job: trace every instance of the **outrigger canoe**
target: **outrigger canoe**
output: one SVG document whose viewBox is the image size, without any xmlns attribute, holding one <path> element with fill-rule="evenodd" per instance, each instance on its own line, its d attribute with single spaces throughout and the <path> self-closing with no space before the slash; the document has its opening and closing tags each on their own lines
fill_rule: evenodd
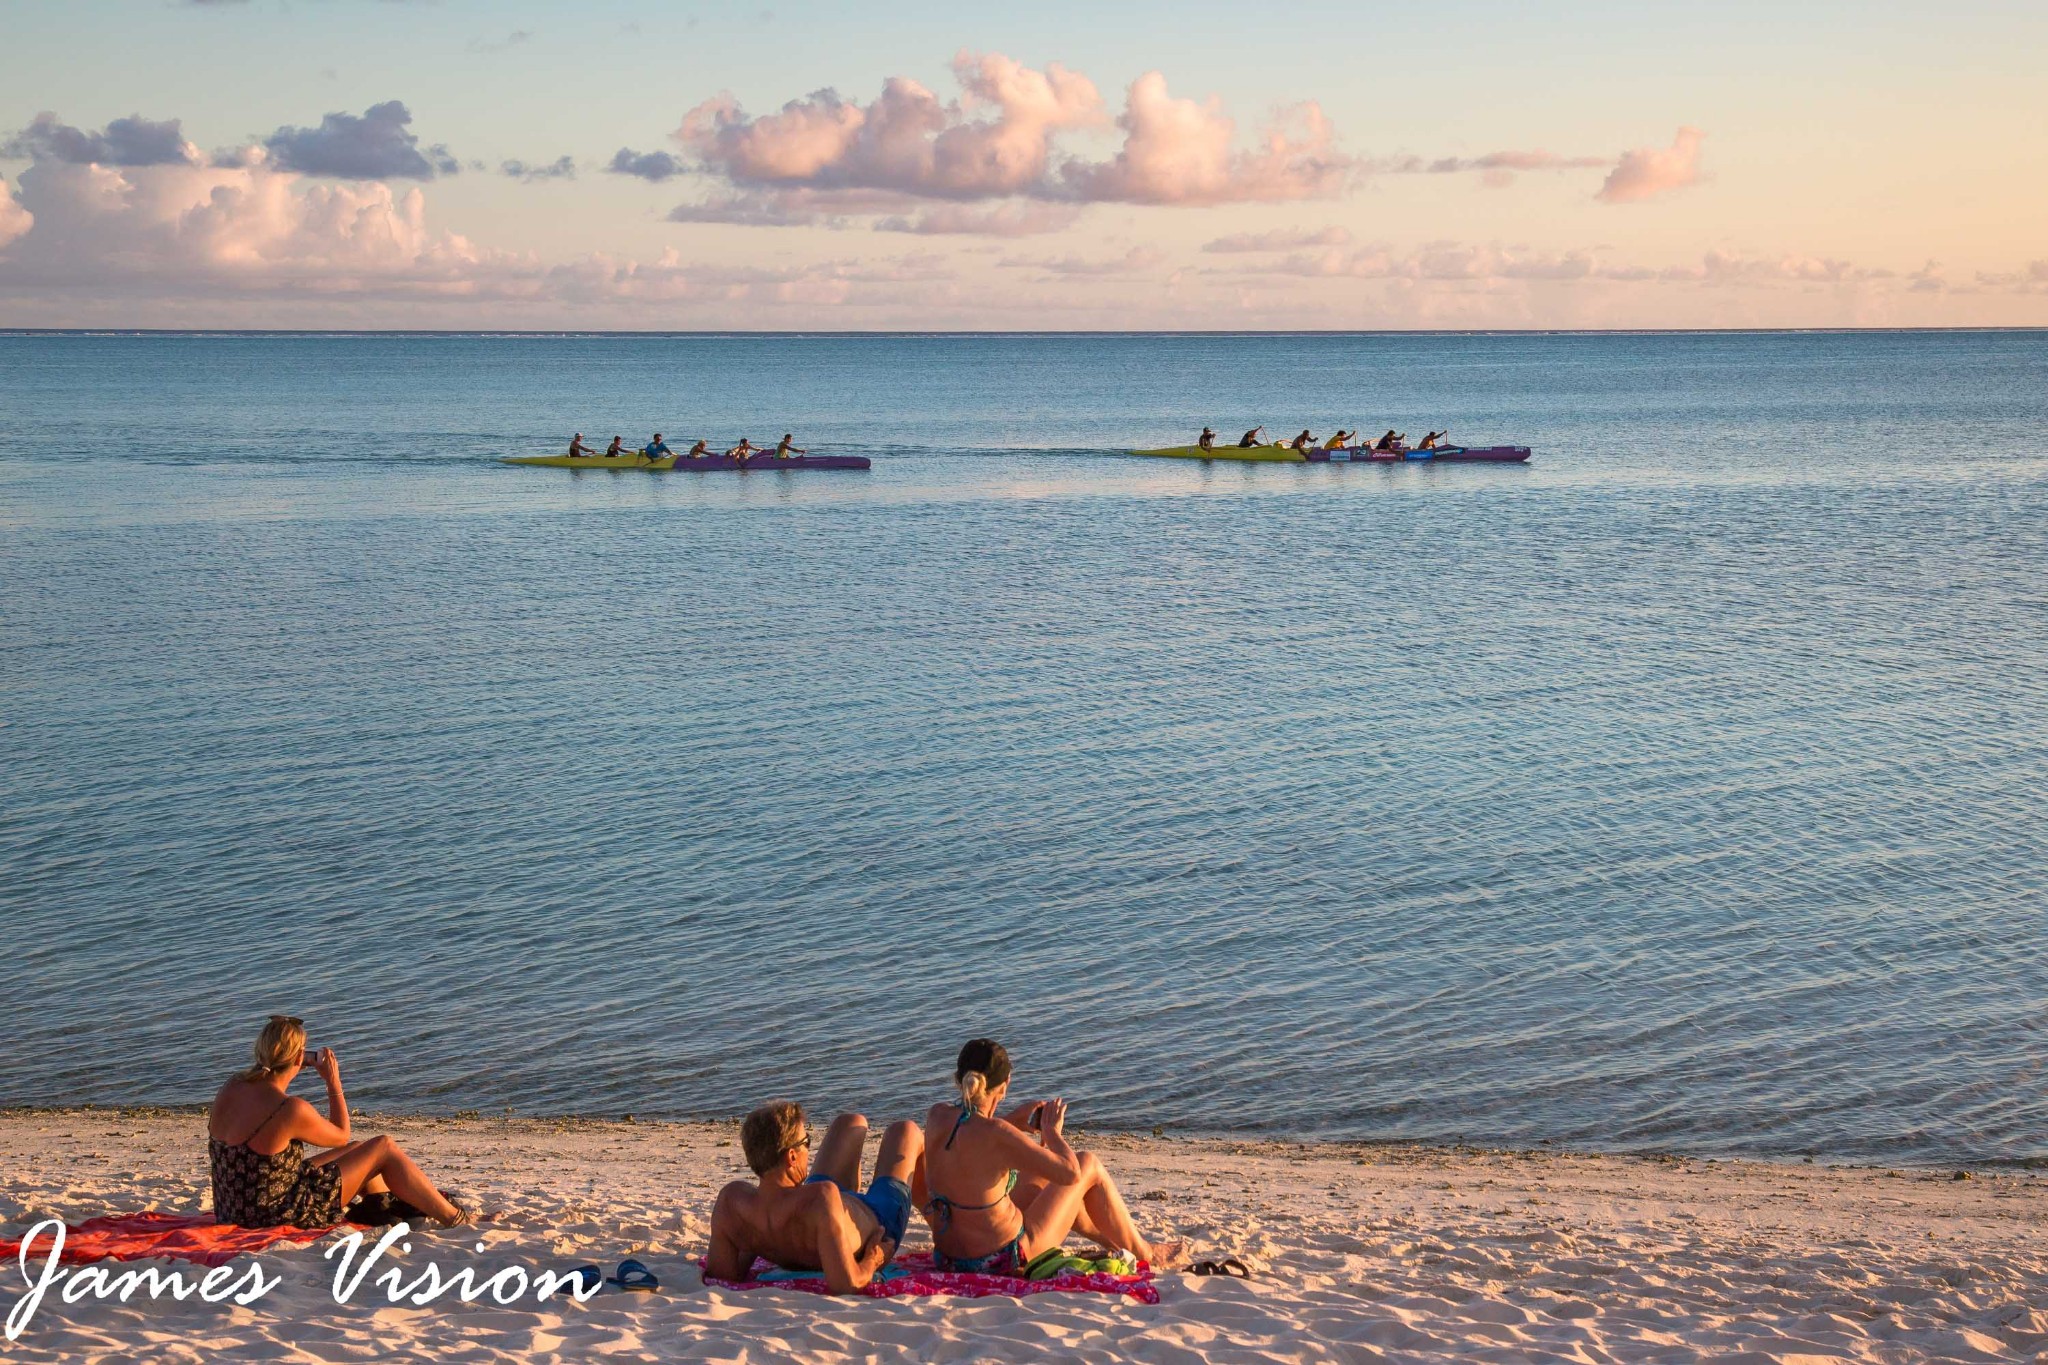
<svg viewBox="0 0 2048 1365">
<path fill-rule="evenodd" d="M 804 455 L 776 458 L 771 451 L 755 455 L 743 461 L 722 455 L 693 459 L 680 455 L 660 457 L 651 461 L 642 455 L 575 457 L 566 456 L 502 457 L 500 463 L 582 470 L 636 470 L 686 472 L 707 472 L 741 470 L 870 469 L 870 458 L 860 456 Z"/>
<path fill-rule="evenodd" d="M 1304 451 L 1285 446 L 1219 447 L 1186 446 L 1130 451 L 1132 455 L 1152 457 L 1265 462 L 1316 463 L 1391 463 L 1409 461 L 1520 463 L 1529 460 L 1532 448 L 1524 446 L 1468 447 L 1445 446 L 1427 450 L 1398 447 L 1387 451 L 1358 448 L 1336 450 L 1314 447 Z"/>
</svg>

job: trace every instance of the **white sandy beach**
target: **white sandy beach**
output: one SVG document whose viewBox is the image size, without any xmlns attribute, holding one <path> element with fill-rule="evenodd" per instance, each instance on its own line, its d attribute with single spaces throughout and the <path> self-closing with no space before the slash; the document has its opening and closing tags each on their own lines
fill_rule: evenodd
<svg viewBox="0 0 2048 1365">
<path fill-rule="evenodd" d="M 165 1301 L 64 1303 L 51 1291 L 9 1360 L 276 1361 L 562 1359 L 945 1361 L 996 1359 L 1183 1362 L 1421 1359 L 1614 1361 L 2033 1360 L 2048 1358 L 2048 1180 L 2037 1173 L 1863 1168 L 1646 1157 L 1083 1135 L 1117 1172 L 1145 1221 L 1251 1263 L 1256 1281 L 1164 1276 L 1159 1305 L 1078 1293 L 1016 1299 L 833 1299 L 781 1290 L 707 1290 L 695 1270 L 715 1189 L 743 1173 L 732 1125 L 359 1117 L 359 1133 L 392 1132 L 445 1184 L 478 1195 L 497 1216 L 480 1231 L 416 1235 L 405 1265 L 561 1267 L 638 1255 L 663 1279 L 663 1293 L 535 1303 L 390 1306 L 368 1288 L 338 1306 L 321 1243 L 261 1254 L 278 1287 L 249 1308 Z M 162 1111 L 73 1110 L 0 1114 L 0 1220 L 11 1238 L 42 1217 L 199 1208 L 205 1192 L 203 1117 Z M 25 1290 L 19 1266 L 0 1267 L 0 1310 L 12 1310 Z M 929 1245 L 914 1222 L 910 1248 Z"/>
</svg>

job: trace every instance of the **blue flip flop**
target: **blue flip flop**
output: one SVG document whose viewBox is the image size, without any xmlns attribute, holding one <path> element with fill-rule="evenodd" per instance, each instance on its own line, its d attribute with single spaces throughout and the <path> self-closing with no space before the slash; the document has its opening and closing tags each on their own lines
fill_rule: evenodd
<svg viewBox="0 0 2048 1365">
<path fill-rule="evenodd" d="M 568 1270 L 554 1272 L 562 1278 L 560 1287 L 571 1291 L 580 1297 L 587 1295 L 601 1287 L 604 1281 L 601 1269 L 595 1264 L 585 1264 Z"/>
<path fill-rule="evenodd" d="M 621 1262 L 616 1276 L 610 1281 L 623 1291 L 652 1292 L 660 1290 L 659 1279 L 643 1264 L 635 1259 L 628 1259 Z"/>
</svg>

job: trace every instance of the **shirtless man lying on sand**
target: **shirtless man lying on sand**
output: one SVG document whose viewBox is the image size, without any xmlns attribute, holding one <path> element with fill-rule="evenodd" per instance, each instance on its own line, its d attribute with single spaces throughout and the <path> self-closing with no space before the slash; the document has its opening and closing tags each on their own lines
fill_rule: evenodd
<svg viewBox="0 0 2048 1365">
<path fill-rule="evenodd" d="M 729 1183 L 720 1193 L 713 1208 L 706 1275 L 720 1279 L 747 1280 L 757 1255 L 789 1270 L 822 1270 L 830 1292 L 847 1293 L 863 1288 L 894 1255 L 904 1235 L 913 1206 L 923 1201 L 923 1137 L 920 1128 L 909 1120 L 893 1124 L 883 1133 L 873 1180 L 864 1194 L 858 1187 L 868 1121 L 857 1113 L 836 1116 L 817 1152 L 814 1175 L 810 1135 L 801 1105 L 782 1101 L 760 1107 L 746 1117 L 741 1131 L 742 1152 L 759 1181 Z"/>
</svg>

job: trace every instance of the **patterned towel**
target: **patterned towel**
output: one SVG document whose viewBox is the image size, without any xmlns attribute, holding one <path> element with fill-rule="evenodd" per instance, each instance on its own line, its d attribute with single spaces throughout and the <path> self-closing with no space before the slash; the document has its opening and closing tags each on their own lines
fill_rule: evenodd
<svg viewBox="0 0 2048 1365">
<path fill-rule="evenodd" d="M 900 1255 L 858 1294 L 872 1297 L 952 1295 L 966 1297 L 1006 1296 L 1021 1297 L 1054 1292 L 1073 1292 L 1127 1295 L 1147 1304 L 1157 1304 L 1160 1298 L 1150 1267 L 1141 1263 L 1140 1273 L 1134 1276 L 1071 1273 L 1036 1281 L 1007 1276 L 940 1271 L 934 1268 L 931 1253 L 919 1252 Z M 706 1284 L 733 1289 L 781 1288 L 821 1294 L 828 1292 L 822 1273 L 782 1270 L 757 1259 L 748 1280 L 732 1281 L 705 1276 Z"/>
<path fill-rule="evenodd" d="M 97 1217 L 67 1229 L 60 1260 L 66 1264 L 165 1257 L 212 1267 L 226 1264 L 239 1255 L 261 1251 L 283 1243 L 305 1243 L 325 1234 L 329 1229 L 247 1228 L 218 1223 L 209 1215 L 174 1215 L 157 1211 Z M 0 1263 L 18 1263 L 22 1247 L 20 1240 L 0 1240 Z M 38 1236 L 31 1254 L 36 1261 L 47 1257 L 50 1241 L 48 1233 Z"/>
</svg>

